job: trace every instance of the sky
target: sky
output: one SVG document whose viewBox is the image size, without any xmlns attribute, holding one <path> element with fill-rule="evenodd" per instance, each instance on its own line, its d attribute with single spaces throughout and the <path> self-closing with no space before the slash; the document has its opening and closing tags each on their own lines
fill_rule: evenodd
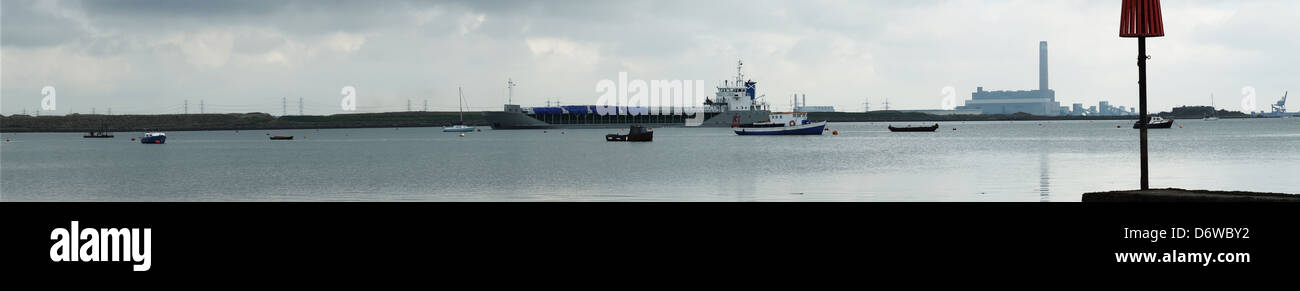
<svg viewBox="0 0 1300 291">
<path fill-rule="evenodd" d="M 712 85 L 734 77 L 737 59 L 745 61 L 744 72 L 774 109 L 789 109 L 791 94 L 807 94 L 807 105 L 830 105 L 841 111 L 863 111 L 865 102 L 878 111 L 887 99 L 891 109 L 932 109 L 941 107 L 943 87 L 953 86 L 960 106 L 979 85 L 988 90 L 1028 90 L 1038 88 L 1038 41 L 1049 42 L 1051 87 L 1064 107 L 1075 102 L 1094 107 L 1100 100 L 1131 107 L 1137 105 L 1136 39 L 1117 37 L 1121 1 L 761 1 L 242 1 L 43 1 L 7 0 L 0 2 L 0 114 L 35 113 L 41 106 L 45 86 L 56 88 L 56 109 L 40 114 L 99 113 L 130 114 L 267 112 L 297 114 L 300 100 L 303 114 L 342 114 L 340 89 L 354 86 L 358 112 L 416 110 L 457 111 L 459 87 L 470 110 L 499 110 L 507 100 L 506 79 L 516 80 L 513 103 L 540 106 L 550 102 L 594 104 L 599 96 L 595 85 L 626 71 L 632 80 L 703 80 Z M 1149 106 L 1155 111 L 1213 102 L 1221 108 L 1240 111 L 1248 88 L 1254 88 L 1258 109 L 1265 109 L 1286 91 L 1300 89 L 1300 1 L 1191 1 L 1162 1 L 1166 37 L 1148 39 Z"/>
</svg>

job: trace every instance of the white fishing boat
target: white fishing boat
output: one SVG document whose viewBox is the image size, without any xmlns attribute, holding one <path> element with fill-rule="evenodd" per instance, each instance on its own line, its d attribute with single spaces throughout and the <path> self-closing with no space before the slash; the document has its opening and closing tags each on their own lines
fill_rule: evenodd
<svg viewBox="0 0 1300 291">
<path fill-rule="evenodd" d="M 472 132 L 477 129 L 474 127 L 467 126 L 463 124 L 463 100 L 464 102 L 463 91 L 458 87 L 458 94 L 459 98 L 458 102 L 458 110 L 460 113 L 460 122 L 455 123 L 450 127 L 444 127 L 442 132 Z"/>
<path fill-rule="evenodd" d="M 827 123 L 826 121 L 814 122 L 807 120 L 807 113 L 803 112 L 787 112 L 785 113 L 772 113 L 767 121 L 748 124 L 737 125 L 733 130 L 737 135 L 821 135 L 824 130 Z"/>
</svg>

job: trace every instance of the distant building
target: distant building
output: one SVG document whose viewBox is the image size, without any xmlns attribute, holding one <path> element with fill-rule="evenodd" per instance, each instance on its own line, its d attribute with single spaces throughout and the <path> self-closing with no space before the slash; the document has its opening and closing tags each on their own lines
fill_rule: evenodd
<svg viewBox="0 0 1300 291">
<path fill-rule="evenodd" d="M 1052 116 L 1062 114 L 1061 106 L 1055 99 L 1054 91 L 1049 89 L 1048 76 L 1048 57 L 1047 42 L 1043 40 L 1040 44 L 1039 89 L 1035 90 L 1022 91 L 984 91 L 982 87 L 978 87 L 976 92 L 972 92 L 972 99 L 956 109 L 980 110 L 984 114 L 1009 114 L 1021 112 L 1037 115 L 1047 115 Z"/>
<path fill-rule="evenodd" d="M 795 94 L 793 100 L 795 105 L 791 108 L 796 112 L 835 112 L 834 106 L 808 106 L 806 103 L 807 99 L 806 94 L 802 94 L 802 101 L 800 101 L 800 94 Z"/>
<path fill-rule="evenodd" d="M 1085 110 L 1082 103 L 1073 103 L 1072 106 L 1071 115 L 1083 115 L 1085 112 Z"/>
<path fill-rule="evenodd" d="M 906 113 L 913 112 L 923 113 L 935 115 L 976 115 L 983 114 L 982 110 L 970 109 L 957 109 L 953 110 L 931 109 L 925 109 L 921 110 L 899 110 L 897 111 Z"/>
<path fill-rule="evenodd" d="M 1098 103 L 1096 115 L 1103 116 L 1115 116 L 1130 115 L 1131 111 L 1123 106 L 1116 107 L 1111 105 L 1108 101 L 1101 101 Z"/>
<path fill-rule="evenodd" d="M 834 106 L 808 106 L 800 106 L 795 108 L 795 112 L 835 112 Z"/>
</svg>

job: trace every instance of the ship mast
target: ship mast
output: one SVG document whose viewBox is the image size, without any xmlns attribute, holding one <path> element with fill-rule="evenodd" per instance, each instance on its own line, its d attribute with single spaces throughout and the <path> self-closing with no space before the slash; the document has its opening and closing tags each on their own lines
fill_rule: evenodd
<svg viewBox="0 0 1300 291">
<path fill-rule="evenodd" d="M 507 86 L 508 88 L 508 100 L 507 104 L 513 104 L 512 100 L 513 90 L 513 86 L 514 88 L 517 84 L 510 79 L 508 78 Z"/>
<path fill-rule="evenodd" d="M 743 71 L 742 73 L 743 60 L 738 59 L 737 72 L 737 76 L 736 83 L 737 85 L 744 84 Z"/>
</svg>

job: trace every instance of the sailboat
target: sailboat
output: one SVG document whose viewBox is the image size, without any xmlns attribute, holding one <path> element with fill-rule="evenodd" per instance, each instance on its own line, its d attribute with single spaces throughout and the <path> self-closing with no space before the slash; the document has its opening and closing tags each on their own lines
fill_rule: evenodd
<svg viewBox="0 0 1300 291">
<path fill-rule="evenodd" d="M 459 103 L 458 107 L 458 111 L 460 111 L 460 121 L 455 123 L 450 127 L 444 127 L 442 132 L 473 132 L 476 128 L 464 125 L 463 116 L 463 103 L 464 99 L 463 94 L 463 90 L 458 87 Z"/>
<path fill-rule="evenodd" d="M 1214 107 L 1214 101 L 1213 94 L 1211 94 L 1211 107 L 1212 111 L 1211 111 L 1210 115 L 1203 118 L 1204 121 L 1216 121 L 1220 119 L 1217 116 L 1217 108 Z"/>
</svg>

